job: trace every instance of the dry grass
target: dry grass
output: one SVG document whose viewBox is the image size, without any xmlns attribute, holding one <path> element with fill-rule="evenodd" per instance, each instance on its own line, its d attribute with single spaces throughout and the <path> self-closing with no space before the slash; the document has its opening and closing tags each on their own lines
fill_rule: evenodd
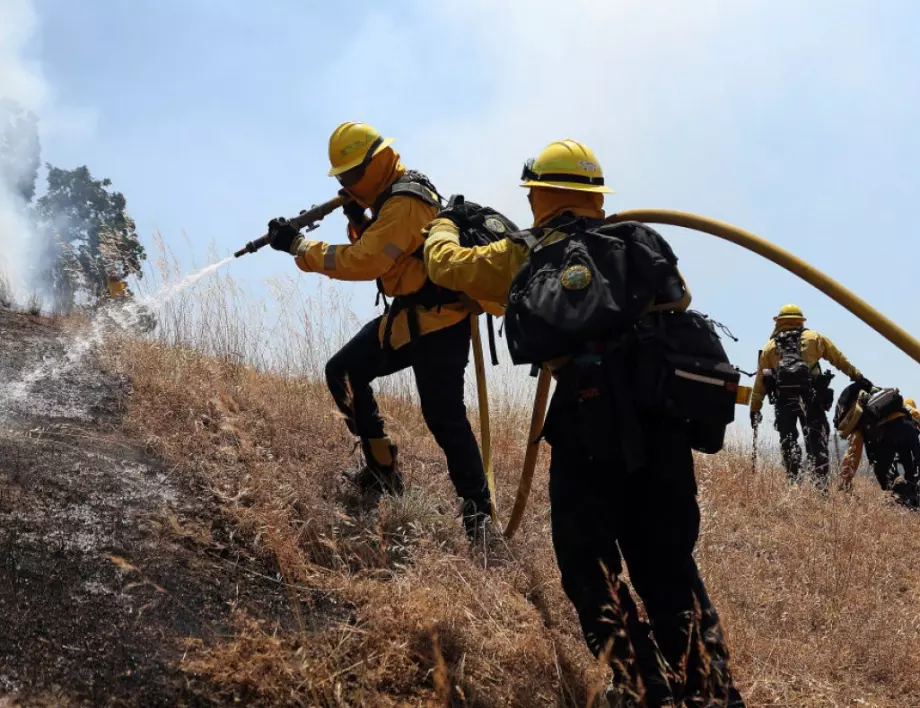
<svg viewBox="0 0 920 708">
<path fill-rule="evenodd" d="M 385 401 L 393 432 L 405 443 L 403 463 L 411 489 L 403 500 L 386 499 L 378 512 L 362 508 L 338 480 L 339 472 L 359 462 L 349 456 L 353 443 L 323 389 L 310 381 L 273 376 L 173 347 L 134 341 L 121 346 L 114 365 L 132 379 L 133 395 L 127 425 L 150 446 L 189 473 L 202 475 L 224 501 L 227 510 L 258 551 L 271 554 L 288 584 L 332 595 L 337 607 L 351 608 L 344 619 L 323 603 L 302 618 L 303 635 L 287 638 L 245 622 L 240 637 L 224 645 L 191 647 L 187 669 L 251 697 L 253 672 L 266 676 L 262 701 L 336 705 L 340 693 L 345 706 L 427 702 L 444 693 L 445 670 L 456 698 L 463 696 L 468 705 L 522 705 L 583 704 L 591 663 L 575 629 L 575 619 L 558 586 L 547 529 L 545 493 L 537 493 L 526 533 L 510 545 L 487 554 L 468 551 L 442 456 L 411 402 L 396 398 Z M 513 493 L 512 476 L 520 464 L 520 422 L 501 418 L 494 423 L 497 450 L 513 450 L 498 462 L 501 507 L 509 509 Z M 249 653 L 265 667 L 233 669 Z"/>
<path fill-rule="evenodd" d="M 324 361 L 344 335 L 356 329 L 343 306 L 330 325 L 316 326 L 331 301 L 290 298 L 299 308 L 289 322 L 307 323 L 269 351 L 259 347 L 269 333 L 244 328 L 221 291 L 197 301 L 198 315 L 180 310 L 161 318 L 160 342 L 128 340 L 112 350 L 112 365 L 132 380 L 133 392 L 125 425 L 183 472 L 205 478 L 249 543 L 276 563 L 300 617 L 300 631 L 289 632 L 240 616 L 238 633 L 218 643 L 190 643 L 183 669 L 228 697 L 253 705 L 365 705 L 582 706 L 605 677 L 584 646 L 573 610 L 562 593 L 550 538 L 545 469 L 540 468 L 522 530 L 512 542 L 486 553 L 467 549 L 442 454 L 425 428 L 406 382 L 387 388 L 381 403 L 392 434 L 399 440 L 409 491 L 402 500 L 385 499 L 379 510 L 362 508 L 340 481 L 340 471 L 359 465 L 351 440 L 318 376 Z M 740 451 L 697 458 L 704 526 L 697 556 L 727 631 L 735 673 L 750 707 L 920 706 L 920 570 L 920 516 L 890 504 L 868 479 L 858 479 L 854 495 L 832 492 L 827 499 L 809 488 L 789 487 L 774 463 L 752 476 L 748 456 Z M 500 515 L 505 516 L 513 501 L 529 413 L 520 403 L 527 388 L 501 389 L 492 414 Z"/>
<path fill-rule="evenodd" d="M 223 644 L 191 646 L 185 670 L 208 678 L 236 697 L 290 705 L 381 705 L 445 703 L 447 694 L 467 705 L 582 705 L 598 672 L 581 641 L 575 616 L 561 593 L 550 542 L 544 478 L 538 480 L 522 533 L 510 545 L 486 555 L 466 549 L 442 458 L 411 402 L 391 398 L 383 403 L 395 433 L 402 441 L 410 492 L 404 500 L 386 500 L 379 512 L 360 508 L 338 482 L 338 472 L 358 462 L 348 457 L 352 442 L 321 385 L 305 380 L 269 375 L 183 349 L 134 340 L 121 347 L 116 364 L 134 383 L 128 426 L 181 469 L 207 478 L 255 549 L 273 555 L 288 584 L 329 594 L 336 604 L 305 609 L 301 634 L 285 635 L 242 618 L 240 634 Z M 920 576 L 912 560 L 920 554 L 919 517 L 893 506 L 865 479 L 851 498 L 834 492 L 827 500 L 808 488 L 790 488 L 775 468 L 752 477 L 746 458 L 728 453 L 698 460 L 704 527 L 698 557 L 727 628 L 736 672 L 751 706 L 920 706 L 920 679 L 916 670 L 920 647 Z M 522 420 L 506 416 L 495 427 L 500 507 L 509 509 L 520 459 Z"/>
</svg>

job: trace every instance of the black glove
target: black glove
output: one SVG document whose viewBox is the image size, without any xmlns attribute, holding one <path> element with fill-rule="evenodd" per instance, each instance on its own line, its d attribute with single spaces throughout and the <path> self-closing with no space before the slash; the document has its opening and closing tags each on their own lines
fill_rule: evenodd
<svg viewBox="0 0 920 708">
<path fill-rule="evenodd" d="M 753 409 L 750 413 L 750 420 L 752 428 L 758 427 L 762 421 L 763 415 L 761 411 L 753 411 Z"/>
<path fill-rule="evenodd" d="M 351 224 L 359 228 L 363 227 L 367 219 L 364 207 L 359 204 L 345 189 L 338 191 L 339 196 L 346 198 L 351 200 L 342 207 L 343 212 Z"/>
<path fill-rule="evenodd" d="M 465 201 L 461 195 L 456 195 L 451 197 L 446 207 L 439 212 L 436 218 L 441 219 L 441 218 L 448 219 L 461 228 L 469 221 L 471 215 L 475 210 L 476 205 Z"/>
<path fill-rule="evenodd" d="M 866 378 L 862 376 L 854 380 L 859 389 L 866 391 L 870 391 L 875 388 L 871 381 Z"/>
<path fill-rule="evenodd" d="M 299 229 L 282 216 L 271 220 L 268 225 L 268 233 L 270 237 L 270 245 L 273 249 L 290 253 L 290 249 L 294 241 L 299 235 Z"/>
</svg>

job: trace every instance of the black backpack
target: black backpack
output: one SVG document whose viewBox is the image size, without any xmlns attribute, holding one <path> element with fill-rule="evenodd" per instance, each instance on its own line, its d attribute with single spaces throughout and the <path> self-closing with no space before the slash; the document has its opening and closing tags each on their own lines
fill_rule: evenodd
<svg viewBox="0 0 920 708">
<path fill-rule="evenodd" d="M 450 217 L 458 227 L 460 244 L 465 247 L 484 246 L 501 240 L 518 231 L 516 224 L 495 209 L 473 202 L 467 201 L 463 195 L 456 194 L 451 196 L 445 208 L 441 210 L 438 217 Z M 487 313 L 486 317 L 490 354 L 493 366 L 499 364 L 495 336 L 494 318 L 492 314 Z M 470 300 L 466 303 L 472 312 L 481 312 L 481 308 L 462 293 L 459 298 Z"/>
<path fill-rule="evenodd" d="M 850 384 L 840 393 L 835 410 L 834 421 L 835 428 L 840 432 L 846 423 L 850 428 L 860 430 L 866 433 L 871 433 L 890 416 L 898 412 L 904 412 L 904 400 L 897 388 L 876 388 L 864 382 L 858 381 Z"/>
<path fill-rule="evenodd" d="M 639 407 L 644 412 L 678 418 L 687 422 L 691 448 L 711 454 L 722 449 L 726 426 L 733 421 L 741 373 L 730 363 L 711 319 L 697 312 L 654 312 L 653 305 L 678 303 L 688 296 L 676 267 L 677 259 L 666 240 L 654 230 L 636 221 L 610 224 L 596 220 L 569 219 L 568 223 L 510 235 L 510 239 L 526 244 L 531 254 L 511 285 L 506 315 L 509 348 L 514 363 L 541 363 L 567 355 L 604 351 L 606 346 L 634 341 L 633 358 L 635 365 L 629 383 Z M 557 238 L 553 234 L 561 231 L 567 237 Z"/>
<path fill-rule="evenodd" d="M 687 421 L 691 447 L 698 451 L 711 454 L 719 452 L 723 447 L 726 428 L 734 419 L 741 373 L 730 362 L 714 323 L 708 316 L 692 310 L 683 312 L 663 312 L 645 316 L 636 327 L 638 342 L 635 384 L 638 399 L 644 409 Z"/>
<path fill-rule="evenodd" d="M 460 234 L 460 244 L 465 247 L 483 246 L 501 240 L 518 231 L 518 227 L 508 218 L 493 208 L 465 200 L 464 195 L 451 195 L 445 208 L 439 213 L 438 217 L 449 217 L 457 224 Z"/>
<path fill-rule="evenodd" d="M 811 369 L 801 356 L 801 340 L 803 329 L 794 329 L 774 334 L 773 339 L 779 351 L 780 359 L 774 373 L 776 390 L 779 398 L 787 398 L 799 396 L 810 391 L 813 386 Z"/>
<path fill-rule="evenodd" d="M 626 333 L 655 301 L 657 296 L 674 281 L 677 260 L 666 241 L 656 231 L 636 222 L 609 224 L 595 219 L 575 218 L 562 216 L 546 227 L 511 234 L 509 238 L 528 247 L 529 255 L 510 287 L 505 319 L 510 355 L 515 364 L 539 364 L 580 351 L 590 344 L 612 341 Z"/>
</svg>

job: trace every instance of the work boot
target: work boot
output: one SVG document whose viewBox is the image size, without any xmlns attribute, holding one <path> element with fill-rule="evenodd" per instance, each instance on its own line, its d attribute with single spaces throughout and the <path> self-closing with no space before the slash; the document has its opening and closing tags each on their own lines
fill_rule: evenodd
<svg viewBox="0 0 920 708">
<path fill-rule="evenodd" d="M 623 691 L 616 687 L 611 682 L 605 689 L 604 697 L 610 708 L 639 708 L 640 704 L 633 694 Z"/>
<path fill-rule="evenodd" d="M 605 690 L 604 697 L 611 708 L 640 708 L 643 706 L 654 706 L 654 708 L 675 708 L 676 704 L 671 699 L 665 699 L 664 702 L 653 700 L 646 696 L 646 703 L 643 703 L 633 692 L 618 688 L 611 680 Z"/>
<path fill-rule="evenodd" d="M 470 543 L 476 543 L 485 540 L 491 527 L 491 520 L 492 508 L 491 501 L 488 497 L 484 499 L 465 499 L 461 508 L 462 519 L 465 531 Z"/>
<path fill-rule="evenodd" d="M 404 491 L 404 484 L 402 476 L 398 468 L 397 457 L 398 447 L 387 438 L 365 439 L 361 442 L 366 462 L 365 466 L 355 474 L 345 474 L 347 479 L 357 486 L 361 493 L 367 495 L 375 495 L 390 494 L 396 496 L 402 495 Z"/>
</svg>

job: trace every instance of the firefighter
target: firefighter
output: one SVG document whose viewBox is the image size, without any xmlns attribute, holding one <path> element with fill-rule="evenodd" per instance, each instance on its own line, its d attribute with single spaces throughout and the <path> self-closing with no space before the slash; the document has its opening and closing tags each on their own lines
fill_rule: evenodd
<svg viewBox="0 0 920 708">
<path fill-rule="evenodd" d="M 920 503 L 920 434 L 914 420 L 915 407 L 911 398 L 903 401 L 896 389 L 880 389 L 865 382 L 858 382 L 851 385 L 841 393 L 835 413 L 835 426 L 839 434 L 849 442 L 841 468 L 841 488 L 850 490 L 864 450 L 865 450 L 875 477 L 883 490 L 892 492 L 898 502 L 910 508 L 917 508 Z"/>
<path fill-rule="evenodd" d="M 911 418 L 915 424 L 920 424 L 920 409 L 918 409 L 915 400 L 910 398 L 904 400 L 904 405 L 910 415 Z"/>
<path fill-rule="evenodd" d="M 588 647 L 597 657 L 608 654 L 614 677 L 607 695 L 612 706 L 638 705 L 641 681 L 647 706 L 708 705 L 744 706 L 727 670 L 727 656 L 717 614 L 708 596 L 693 557 L 700 521 L 693 461 L 686 422 L 661 415 L 646 416 L 627 400 L 635 368 L 633 344 L 616 345 L 617 331 L 594 351 L 572 344 L 580 335 L 576 325 L 584 309 L 560 317 L 558 312 L 542 314 L 571 328 L 567 336 L 548 336 L 541 344 L 559 348 L 566 356 L 545 358 L 558 381 L 543 432 L 552 450 L 549 485 L 553 542 L 564 590 L 577 611 Z M 447 211 L 426 229 L 425 258 L 431 280 L 481 301 L 508 302 L 505 327 L 512 358 L 533 342 L 520 332 L 520 319 L 511 320 L 521 301 L 508 295 L 512 290 L 537 307 L 554 299 L 554 293 L 591 292 L 596 304 L 609 295 L 626 291 L 625 279 L 606 272 L 602 277 L 583 263 L 561 267 L 552 254 L 575 253 L 586 241 L 584 230 L 603 226 L 605 185 L 602 169 L 592 150 L 571 139 L 553 143 L 525 166 L 522 186 L 527 188 L 534 228 L 492 244 L 468 248 L 460 245 L 455 216 Z M 583 360 L 586 368 L 616 375 L 625 386 L 608 397 L 602 384 L 590 393 L 578 383 Z M 635 591 L 644 603 L 652 629 L 639 619 L 636 603 L 620 576 L 625 562 Z M 571 249 L 545 247 L 540 253 L 545 270 L 528 263 L 544 245 L 571 243 Z M 667 276 L 683 286 L 675 267 L 667 265 Z M 654 241 L 655 233 L 640 224 L 636 232 Z M 690 298 L 676 295 L 678 309 L 687 307 Z M 702 609 L 702 620 L 697 622 L 695 607 Z M 530 278 L 538 270 L 546 279 Z M 585 415 L 582 402 L 594 412 Z"/>
<path fill-rule="evenodd" d="M 801 308 L 793 304 L 783 305 L 774 320 L 775 324 L 771 337 L 760 354 L 750 407 L 751 427 L 757 427 L 762 420 L 763 398 L 768 395 L 775 407 L 775 427 L 780 437 L 783 462 L 790 481 L 797 481 L 801 473 L 802 453 L 798 440 L 798 425 L 802 428 L 808 462 L 819 488 L 826 488 L 829 469 L 827 412 L 833 404 L 833 394 L 828 385 L 833 372 L 822 372 L 819 361 L 825 360 L 854 381 L 862 380 L 862 375 L 827 337 L 804 327 L 806 319 Z"/>
<path fill-rule="evenodd" d="M 405 169 L 389 138 L 385 139 L 372 127 L 361 122 L 346 122 L 334 130 L 329 141 L 330 175 L 339 181 L 342 195 L 354 199 L 345 206 L 349 244 L 335 245 L 306 238 L 282 217 L 268 223 L 272 248 L 292 254 L 299 269 L 349 281 L 376 281 L 379 293 L 384 299 L 386 313 L 368 323 L 328 361 L 325 371 L 328 387 L 351 432 L 360 439 L 366 465 L 351 479 L 362 492 L 402 494 L 404 485 L 397 458 L 397 446 L 387 434 L 371 385 L 373 381 L 411 367 L 414 373 L 424 420 L 446 457 L 449 476 L 462 503 L 461 514 L 467 534 L 473 539 L 490 517 L 491 503 L 482 460 L 464 405 L 464 377 L 471 341 L 470 312 L 457 295 L 436 287 L 427 278 L 421 252 L 423 227 L 438 213 L 441 198 L 425 175 Z"/>
</svg>

